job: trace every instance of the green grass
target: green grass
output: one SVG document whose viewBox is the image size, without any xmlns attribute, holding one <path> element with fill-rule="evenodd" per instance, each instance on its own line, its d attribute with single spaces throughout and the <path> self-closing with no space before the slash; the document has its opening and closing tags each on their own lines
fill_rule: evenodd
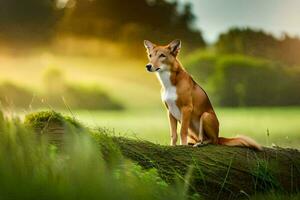
<svg viewBox="0 0 300 200">
<path fill-rule="evenodd" d="M 0 113 L 0 199 L 87 199 L 91 200 L 96 199 L 134 199 L 142 199 L 147 200 L 158 199 L 186 199 L 184 191 L 177 185 L 168 185 L 160 178 L 155 170 L 144 171 L 137 165 L 124 158 L 120 155 L 114 154 L 114 158 L 117 162 L 109 164 L 102 156 L 101 152 L 97 143 L 87 134 L 83 130 L 69 129 L 65 136 L 63 148 L 58 148 L 48 143 L 46 139 L 30 130 L 17 119 L 8 120 Z M 49 116 L 49 112 L 38 115 L 31 115 L 26 122 L 39 126 L 33 118 L 41 117 L 43 123 L 45 116 Z M 61 123 L 62 115 L 55 113 L 50 113 L 52 121 Z"/>
<path fill-rule="evenodd" d="M 16 120 L 3 122 L 0 117 L 0 199 L 75 199 L 140 199 L 184 199 L 182 190 L 166 185 L 157 175 L 155 171 L 144 171 L 127 160 L 120 159 L 120 165 L 108 169 L 102 159 L 96 146 L 87 138 L 75 138 L 68 148 L 66 154 L 62 155 L 52 146 L 44 144 L 37 144 L 29 134 L 33 134 Z M 146 57 L 142 60 L 124 60 L 123 56 L 111 58 L 99 55 L 93 57 L 79 56 L 68 56 L 56 55 L 45 50 L 37 55 L 27 55 L 23 57 L 8 56 L 0 58 L 0 82 L 8 80 L 21 85 L 32 87 L 38 91 L 42 90 L 43 74 L 50 67 L 56 67 L 63 70 L 66 79 L 71 83 L 95 84 L 104 89 L 107 93 L 123 103 L 129 110 L 119 111 L 77 111 L 70 108 L 72 113 L 64 111 L 65 114 L 74 115 L 76 119 L 91 127 L 103 127 L 111 129 L 117 134 L 144 139 L 161 144 L 169 144 L 169 130 L 166 112 L 160 100 L 160 87 L 155 75 L 146 72 L 144 66 L 147 61 Z M 243 134 L 252 137 L 264 145 L 270 146 L 273 142 L 279 146 L 300 148 L 300 107 L 296 108 L 216 108 L 221 125 L 220 135 L 228 137 Z M 268 197 L 258 195 L 255 199 L 276 199 L 277 195 L 271 193 Z M 21 116 L 28 113 L 28 110 L 18 112 Z M 277 199 L 286 199 L 282 196 Z M 7 108 L 13 112 L 13 108 Z"/>
<path fill-rule="evenodd" d="M 213 159 L 213 155 L 207 152 L 207 148 L 201 149 L 179 146 L 175 148 L 157 145 L 145 141 L 131 140 L 120 137 L 107 137 L 105 129 L 91 130 L 87 128 L 80 129 L 74 128 L 79 126 L 77 121 L 73 119 L 52 111 L 37 112 L 26 116 L 25 121 L 26 128 L 19 120 L 6 120 L 0 115 L 0 171 L 0 186 L 5 189 L 0 192 L 1 199 L 15 198 L 30 199 L 40 197 L 44 199 L 71 199 L 75 197 L 81 199 L 96 199 L 100 198 L 109 199 L 185 199 L 188 191 L 187 186 L 192 186 L 193 180 L 197 175 L 193 173 L 189 174 L 189 164 L 196 163 L 196 169 L 199 170 L 200 180 L 205 176 L 204 181 L 211 184 L 217 180 L 212 178 L 217 172 L 210 171 L 214 165 L 225 165 L 224 171 L 218 176 L 220 189 L 216 185 L 204 191 L 198 189 L 198 195 L 193 195 L 191 199 L 199 199 L 200 195 L 219 192 L 215 195 L 222 198 L 221 190 L 228 190 L 227 180 L 232 180 L 231 168 L 240 171 L 241 163 L 233 161 L 234 157 L 241 161 L 250 153 L 246 148 L 240 148 L 243 153 L 239 155 L 235 148 L 216 147 L 210 146 L 209 149 L 218 148 L 216 152 L 223 151 L 217 159 Z M 245 172 L 250 169 L 259 180 L 259 185 L 263 183 L 263 190 L 258 190 L 254 197 L 261 198 L 261 191 L 271 191 L 265 199 L 272 199 L 281 193 L 283 198 L 288 196 L 280 191 L 275 175 L 277 159 L 286 158 L 286 154 L 282 154 L 278 151 L 275 162 L 268 162 L 266 156 L 263 152 L 258 155 L 263 160 L 257 159 L 257 167 L 251 168 L 252 164 L 256 165 L 256 158 L 250 162 L 244 163 Z M 38 138 L 44 136 L 57 133 L 57 126 L 64 129 L 64 137 L 60 139 L 62 145 L 56 147 L 43 140 L 36 140 L 37 136 L 27 127 L 40 128 L 52 124 L 52 131 L 39 134 Z M 124 158 L 133 160 L 145 168 L 139 167 Z M 200 164 L 205 168 L 204 175 L 199 169 Z M 288 177 L 289 170 L 284 170 L 284 176 Z M 285 188 L 290 186 L 290 182 L 286 181 Z M 143 170 L 154 167 L 158 170 Z M 206 161 L 207 155 L 212 159 Z M 175 168 L 179 171 L 171 173 Z M 232 159 L 228 159 L 227 154 Z"/>
<path fill-rule="evenodd" d="M 169 137 L 168 122 L 165 110 L 160 99 L 160 86 L 154 74 L 147 73 L 144 66 L 147 61 L 146 56 L 140 60 L 124 59 L 122 56 L 118 57 L 114 56 L 110 57 L 106 56 L 65 56 L 41 51 L 40 54 L 21 57 L 1 57 L 0 74 L 0 82 L 7 80 L 14 82 L 18 84 L 30 87 L 34 86 L 38 90 L 44 90 L 41 87 L 43 80 L 43 76 L 49 67 L 55 67 L 61 69 L 65 75 L 66 80 L 71 83 L 96 84 L 128 109 L 122 112 L 110 111 L 97 112 L 91 111 L 75 111 L 71 106 L 70 108 L 75 114 L 78 120 L 92 126 L 103 126 L 125 134 L 163 144 L 169 144 Z M 282 146 L 300 148 L 300 107 L 296 108 L 249 108 L 245 109 L 241 108 L 234 109 L 228 108 L 218 108 L 216 109 L 221 125 L 220 135 L 228 137 L 240 134 L 249 135 L 263 144 L 269 146 L 273 143 Z M 28 112 L 26 109 L 23 114 Z"/>
<path fill-rule="evenodd" d="M 252 137 L 263 145 L 270 146 L 274 144 L 284 147 L 293 147 L 300 148 L 300 107 L 278 108 L 217 108 L 216 111 L 221 125 L 220 136 L 231 137 L 238 135 L 246 135 Z M 157 143 L 164 144 L 169 144 L 169 132 L 167 116 L 165 110 L 162 105 L 160 108 L 149 110 L 129 110 L 120 112 L 116 111 L 103 111 L 98 112 L 86 111 L 74 111 L 73 113 L 78 120 L 91 127 L 105 127 L 114 130 L 116 134 L 121 133 L 122 135 L 144 139 Z"/>
<path fill-rule="evenodd" d="M 165 109 L 160 100 L 160 87 L 155 75 L 146 72 L 144 66 L 147 61 L 146 56 L 144 60 L 125 60 L 120 58 L 72 56 L 65 56 L 48 53 L 42 53 L 39 55 L 33 55 L 25 57 L 3 57 L 1 61 L 0 72 L 0 81 L 9 80 L 29 87 L 34 86 L 38 90 L 42 90 L 41 86 L 44 72 L 50 67 L 56 67 L 62 70 L 67 81 L 72 82 L 88 84 L 95 84 L 102 88 L 111 96 L 122 103 L 127 110 L 121 112 L 117 111 L 75 111 L 72 107 L 70 108 L 78 120 L 92 127 L 100 126 L 115 130 L 115 132 L 148 140 L 162 144 L 169 144 L 169 133 L 168 122 Z M 273 143 L 280 146 L 300 148 L 300 107 L 292 107 L 288 108 L 215 108 L 221 125 L 220 135 L 228 137 L 234 136 L 238 134 L 244 134 L 252 137 L 264 145 L 270 146 Z M 21 114 L 26 114 L 29 110 L 25 110 Z"/>
<path fill-rule="evenodd" d="M 77 119 L 91 126 L 100 126 L 114 129 L 116 133 L 121 133 L 127 135 L 149 140 L 158 143 L 165 144 L 169 144 L 169 135 L 168 122 L 165 110 L 160 99 L 160 87 L 155 75 L 146 72 L 144 66 L 147 61 L 146 56 L 140 60 L 124 59 L 122 56 L 118 57 L 114 56 L 110 57 L 106 56 L 65 56 L 47 52 L 23 57 L 12 57 L 4 56 L 1 58 L 0 75 L 0 81 L 8 80 L 29 87 L 34 86 L 38 90 L 43 90 L 42 84 L 44 72 L 50 67 L 55 67 L 61 69 L 65 75 L 66 80 L 73 83 L 95 84 L 102 88 L 111 96 L 122 103 L 127 110 L 121 112 L 111 111 L 75 111 L 71 106 L 70 108 L 75 114 Z M 292 108 L 239 108 L 235 109 L 227 108 L 216 108 L 221 126 L 220 135 L 228 137 L 234 136 L 238 134 L 244 134 L 252 137 L 262 144 L 270 146 L 273 143 L 280 146 L 300 148 L 300 107 Z M 26 109 L 23 114 L 28 112 Z"/>
<path fill-rule="evenodd" d="M 160 87 L 155 75 L 147 72 L 144 67 L 147 61 L 146 53 L 143 60 L 129 59 L 114 56 L 110 57 L 106 56 L 92 56 L 88 57 L 84 56 L 68 56 L 58 55 L 53 53 L 41 52 L 40 54 L 15 57 L 4 56 L 0 58 L 1 65 L 0 66 L 0 82 L 8 81 L 20 85 L 40 91 L 45 90 L 43 87 L 44 76 L 48 69 L 53 67 L 61 70 L 67 82 L 85 85 L 89 85 L 89 84 L 98 86 L 111 96 L 117 100 L 121 100 L 126 108 L 134 108 L 155 107 L 160 101 Z"/>
</svg>

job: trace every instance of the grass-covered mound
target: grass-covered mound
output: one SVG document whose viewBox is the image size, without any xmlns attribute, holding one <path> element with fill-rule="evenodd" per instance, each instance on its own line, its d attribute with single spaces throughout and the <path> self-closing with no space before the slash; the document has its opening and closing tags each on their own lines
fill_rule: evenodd
<svg viewBox="0 0 300 200">
<path fill-rule="evenodd" d="M 42 112 L 37 112 L 26 115 L 25 119 L 24 120 L 24 124 L 31 127 L 35 129 L 48 129 L 53 127 L 54 126 L 64 128 L 71 125 L 77 128 L 81 128 L 82 127 L 80 123 L 73 118 L 66 116 L 61 115 L 61 114 L 54 111 L 40 111 Z"/>
<path fill-rule="evenodd" d="M 205 147 L 197 148 L 186 146 L 178 146 L 174 147 L 157 145 L 149 142 L 129 139 L 128 138 L 112 136 L 102 130 L 92 131 L 85 130 L 94 140 L 100 147 L 104 160 L 109 161 L 114 161 L 108 163 L 118 163 L 120 155 L 135 162 L 144 169 L 157 169 L 160 178 L 171 185 L 175 183 L 179 180 L 185 183 L 184 189 L 188 189 L 189 194 L 196 194 L 208 199 L 235 199 L 244 198 L 258 194 L 268 192 L 287 194 L 298 192 L 300 185 L 300 152 L 296 150 L 276 148 L 277 149 L 265 148 L 263 152 L 258 152 L 245 148 L 219 146 L 209 145 Z M 35 114 L 34 124 L 39 124 L 39 114 Z M 30 124 L 30 120 L 26 120 L 26 124 Z M 65 121 L 60 116 L 58 119 Z M 65 133 L 66 129 L 60 129 Z M 50 129 L 49 134 L 52 134 Z"/>
<path fill-rule="evenodd" d="M 25 126 L 34 130 L 39 134 L 37 135 L 41 135 L 46 138 L 48 142 L 57 146 L 62 146 L 67 135 L 62 133 L 71 133 L 71 136 L 74 132 L 76 134 L 84 131 L 84 127 L 78 122 L 73 118 L 68 116 L 64 116 L 54 111 L 40 111 L 42 112 L 38 112 L 32 113 L 27 115 L 24 120 L 24 124 Z"/>
</svg>

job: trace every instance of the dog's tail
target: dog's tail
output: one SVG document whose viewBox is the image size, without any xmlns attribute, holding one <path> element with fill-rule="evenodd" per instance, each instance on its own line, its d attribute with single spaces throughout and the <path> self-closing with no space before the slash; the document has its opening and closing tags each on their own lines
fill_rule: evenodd
<svg viewBox="0 0 300 200">
<path fill-rule="evenodd" d="M 219 137 L 218 140 L 218 144 L 222 145 L 231 146 L 237 146 L 246 147 L 258 150 L 260 151 L 263 150 L 262 146 L 256 142 L 256 141 L 249 137 L 245 136 L 238 136 L 234 138 L 227 138 Z"/>
</svg>

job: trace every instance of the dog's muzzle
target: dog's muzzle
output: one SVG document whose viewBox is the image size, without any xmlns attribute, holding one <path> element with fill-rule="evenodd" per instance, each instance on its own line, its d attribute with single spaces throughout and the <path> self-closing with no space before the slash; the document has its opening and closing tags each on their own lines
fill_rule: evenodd
<svg viewBox="0 0 300 200">
<path fill-rule="evenodd" d="M 152 65 L 151 64 L 147 64 L 146 67 L 147 71 L 151 72 Z"/>
</svg>

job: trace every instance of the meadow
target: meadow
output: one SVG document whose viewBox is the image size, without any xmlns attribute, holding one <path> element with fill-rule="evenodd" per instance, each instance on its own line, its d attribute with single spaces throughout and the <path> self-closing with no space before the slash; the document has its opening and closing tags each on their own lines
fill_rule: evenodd
<svg viewBox="0 0 300 200">
<path fill-rule="evenodd" d="M 62 71 L 65 78 L 70 84 L 75 83 L 90 84 L 97 85 L 124 105 L 126 109 L 119 111 L 75 110 L 71 108 L 67 108 L 59 111 L 69 115 L 74 115 L 77 120 L 91 127 L 104 127 L 114 131 L 117 134 L 125 135 L 129 137 L 135 137 L 161 144 L 169 144 L 169 134 L 168 121 L 166 111 L 160 99 L 160 86 L 154 74 L 147 73 L 143 65 L 148 61 L 138 60 L 125 60 L 113 59 L 107 55 L 98 57 L 90 56 L 92 57 L 59 55 L 46 51 L 42 53 L 25 57 L 19 57 L 15 58 L 2 56 L 0 60 L 3 65 L 0 65 L 0 80 L 4 81 L 8 80 L 20 85 L 33 88 L 37 91 L 43 90 L 42 84 L 44 73 L 50 68 L 54 67 Z M 254 138 L 263 145 L 271 146 L 273 144 L 286 147 L 300 148 L 300 107 L 267 107 L 233 108 L 215 107 L 220 123 L 220 136 L 230 137 L 238 135 L 247 135 Z M 29 112 L 35 111 L 28 107 L 17 111 L 13 108 L 5 108 L 9 112 L 23 116 Z M 44 109 L 54 109 L 46 104 Z"/>
<path fill-rule="evenodd" d="M 169 185 L 161 178 L 156 170 L 145 171 L 134 163 L 121 157 L 115 157 L 116 165 L 108 166 L 103 160 L 98 148 L 93 141 L 86 137 L 73 138 L 66 150 L 62 155 L 55 146 L 44 144 L 37 144 L 29 134 L 33 133 L 19 121 L 4 120 L 1 126 L 5 134 L 1 136 L 0 158 L 2 172 L 0 182 L 1 187 L 5 188 L 0 194 L 4 199 L 15 198 L 30 199 L 40 197 L 47 199 L 74 199 L 75 197 L 83 199 L 97 199 L 101 197 L 108 199 L 187 199 L 187 187 L 188 181 L 184 178 L 174 184 Z M 166 111 L 160 99 L 160 86 L 154 74 L 147 73 L 144 68 L 145 60 L 124 60 L 120 57 L 112 59 L 108 55 L 96 57 L 58 55 L 50 52 L 43 52 L 25 57 L 14 57 L 4 56 L 0 57 L 0 81 L 8 81 L 39 92 L 44 90 L 43 83 L 45 74 L 51 67 L 60 70 L 68 84 L 96 85 L 123 105 L 125 109 L 121 110 L 78 110 L 71 107 L 66 103 L 66 108 L 61 110 L 55 110 L 71 117 L 98 133 L 108 133 L 165 145 L 169 145 L 169 129 Z M 282 147 L 295 148 L 300 148 L 300 128 L 299 123 L 300 107 L 269 107 L 233 108 L 215 107 L 221 125 L 220 136 L 230 137 L 240 134 L 248 135 L 265 146 L 277 145 Z M 2 108 L 7 118 L 23 117 L 29 113 L 41 110 L 51 110 L 55 108 L 40 99 L 44 106 L 36 111 L 29 105 L 21 109 L 17 109 L 12 106 Z M 272 192 L 269 196 L 258 194 L 250 198 L 257 199 L 283 199 L 287 197 Z M 20 155 L 15 159 L 9 155 Z M 34 177 L 33 181 L 27 181 Z M 196 195 L 194 199 L 200 198 Z M 293 198 L 297 199 L 298 195 Z"/>
<path fill-rule="evenodd" d="M 247 135 L 252 137 L 260 143 L 266 146 L 277 145 L 277 146 L 286 147 L 300 148 L 300 128 L 299 124 L 300 108 L 296 107 L 285 108 L 279 107 L 273 108 L 215 108 L 220 122 L 220 136 L 233 137 L 237 135 Z M 168 118 L 165 110 L 161 104 L 161 108 L 150 110 L 143 110 L 113 111 L 74 111 L 73 114 L 78 120 L 90 127 L 105 127 L 114 131 L 116 135 L 120 134 L 120 135 L 147 140 L 160 144 L 169 144 L 170 139 L 169 134 Z"/>
<path fill-rule="evenodd" d="M 300 194 L 287 194 L 283 192 L 276 186 L 277 180 L 272 176 L 278 168 L 270 169 L 262 163 L 271 152 L 258 152 L 250 151 L 244 148 L 212 147 L 214 146 L 203 147 L 202 151 L 196 148 L 179 146 L 175 147 L 169 147 L 157 145 L 139 140 L 132 140 L 120 137 L 110 137 L 105 129 L 94 130 L 83 126 L 74 119 L 64 117 L 58 113 L 52 112 L 44 112 L 28 114 L 24 122 L 15 117 L 10 118 L 0 113 L 0 171 L 0 193 L 1 199 L 117 199 L 206 199 L 208 192 L 218 191 L 217 199 L 223 199 L 221 192 L 224 186 L 224 196 L 229 194 L 226 188 L 235 184 L 230 184 L 231 177 L 226 182 L 227 175 L 234 176 L 237 171 L 244 175 L 252 177 L 248 186 L 262 178 L 262 183 L 257 184 L 257 189 L 252 190 L 243 185 L 241 189 L 249 189 L 250 193 L 241 190 L 234 193 L 230 190 L 231 194 L 227 199 L 235 199 L 243 197 L 250 199 L 298 199 Z M 195 193 L 194 188 L 200 183 L 194 182 L 194 178 L 200 178 L 204 183 L 203 187 L 207 187 L 205 183 L 217 183 L 218 187 L 206 189 L 200 193 Z M 287 161 L 286 156 L 291 154 L 298 157 L 299 153 L 292 150 L 280 150 L 272 149 L 273 153 L 278 151 L 278 159 Z M 244 165 L 244 170 L 238 169 L 241 163 L 237 162 L 231 167 L 232 159 L 228 160 L 228 154 L 238 157 L 236 161 L 242 161 L 246 155 L 248 160 Z M 214 152 L 219 156 L 217 149 L 223 149 L 222 156 L 216 159 L 209 159 L 203 163 L 202 159 L 206 159 L 208 155 Z M 219 177 L 219 182 L 207 175 L 215 176 L 217 171 L 212 170 L 216 162 L 220 165 L 218 169 L 223 171 Z M 171 162 L 179 164 L 182 168 L 177 169 L 170 165 Z M 286 189 L 293 188 L 293 178 L 291 183 L 287 182 Z M 191 160 L 193 168 L 183 163 Z M 257 167 L 249 168 L 248 164 L 253 164 Z M 187 151 L 193 154 L 186 157 Z M 275 158 L 268 157 L 274 161 L 279 161 Z M 270 184 L 276 190 L 270 190 Z M 290 171 L 285 171 L 287 178 Z M 257 156 L 251 158 L 250 153 Z M 268 193 L 262 193 L 261 188 Z M 198 165 L 201 161 L 204 165 Z M 238 155 L 239 151 L 244 153 Z M 170 155 L 174 159 L 169 159 Z M 293 175 L 298 176 L 297 172 Z"/>
<path fill-rule="evenodd" d="M 145 171 L 140 167 L 117 153 L 113 154 L 114 163 L 109 163 L 102 154 L 98 144 L 90 135 L 101 136 L 101 131 L 94 132 L 80 131 L 70 124 L 66 125 L 70 128 L 67 134 L 63 148 L 60 148 L 47 140 L 47 138 L 42 136 L 31 130 L 30 125 L 22 123 L 18 118 L 9 119 L 0 112 L 0 156 L 0 199 L 113 199 L 164 199 L 168 198 L 175 199 L 186 199 L 186 193 L 182 184 L 180 183 L 170 186 L 163 181 L 158 175 L 156 169 Z"/>
<path fill-rule="evenodd" d="M 0 199 L 88 199 L 157 200 L 238 199 L 300 199 L 300 92 L 300 39 L 290 20 L 298 16 L 292 9 L 284 13 L 286 6 L 279 6 L 271 2 L 242 6 L 237 2 L 227 6 L 201 2 L 201 10 L 196 1 L 170 0 L 131 0 L 130 4 L 120 0 L 29 0 L 25 1 L 3 0 L 0 4 L 0 193 Z M 207 93 L 214 107 L 220 123 L 220 137 L 249 136 L 265 147 L 258 151 L 254 149 L 219 145 L 208 145 L 197 148 L 182 145 L 170 146 L 170 133 L 167 113 L 160 96 L 161 87 L 154 73 L 148 73 L 144 66 L 149 62 L 157 67 L 160 63 L 152 61 L 156 56 L 147 55 L 142 40 L 150 40 L 155 44 L 166 45 L 175 39 L 181 39 L 182 45 L 177 44 L 175 52 L 172 44 L 168 46 L 173 56 L 180 50 L 178 57 L 185 68 Z M 246 12 L 231 12 L 233 7 L 240 11 L 255 9 L 258 17 L 265 20 L 247 19 Z M 168 63 L 169 57 L 155 53 L 162 63 Z M 214 27 L 215 31 L 210 33 L 209 27 Z M 207 12 L 212 15 L 201 17 Z M 149 55 L 154 53 L 147 48 Z M 242 22 L 237 24 L 236 18 Z M 232 13 L 234 18 L 228 18 Z"/>
</svg>

